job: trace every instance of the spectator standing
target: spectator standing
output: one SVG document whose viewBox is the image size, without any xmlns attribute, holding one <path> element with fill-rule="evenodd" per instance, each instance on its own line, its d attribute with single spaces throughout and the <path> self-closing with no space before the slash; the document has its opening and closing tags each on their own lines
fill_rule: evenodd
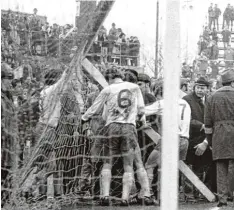
<svg viewBox="0 0 234 210">
<path fill-rule="evenodd" d="M 218 58 L 219 53 L 219 49 L 218 46 L 217 46 L 215 41 L 213 41 L 211 42 L 210 53 L 210 60 L 217 60 Z"/>
<path fill-rule="evenodd" d="M 234 16 L 234 6 L 231 6 L 231 16 L 230 14 L 231 18 L 230 16 L 231 26 L 231 32 L 233 28 Z"/>
<path fill-rule="evenodd" d="M 212 33 L 211 31 L 212 40 L 216 41 L 217 44 L 218 42 L 218 33 L 216 29 L 217 28 L 213 28 Z"/>
<path fill-rule="evenodd" d="M 227 48 L 224 53 L 225 65 L 226 68 L 232 68 L 234 63 L 234 50 L 232 49 L 230 44 L 228 44 Z"/>
<path fill-rule="evenodd" d="M 109 39 L 112 40 L 116 40 L 117 38 L 117 31 L 115 23 L 112 23 L 112 27 L 109 32 Z"/>
<path fill-rule="evenodd" d="M 28 33 L 29 25 L 28 27 L 27 17 L 24 17 L 22 16 L 19 21 L 18 24 L 18 31 L 20 38 L 20 45 L 22 46 L 26 44 L 28 44 Z"/>
<path fill-rule="evenodd" d="M 200 57 L 198 58 L 199 64 L 199 70 L 198 74 L 201 76 L 205 77 L 207 68 L 208 68 L 208 59 L 205 54 L 206 53 L 202 52 Z"/>
<path fill-rule="evenodd" d="M 34 7 L 33 14 L 34 15 L 30 16 L 29 21 L 29 26 L 32 38 L 31 49 L 32 47 L 32 53 L 35 54 L 36 54 L 36 50 L 38 44 L 39 46 L 41 43 L 41 32 L 40 34 L 41 28 L 41 22 L 37 14 L 38 11 L 36 7 L 35 9 Z"/>
<path fill-rule="evenodd" d="M 222 26 L 223 30 L 225 26 L 225 22 L 228 29 L 229 29 L 231 18 L 231 8 L 230 4 L 228 4 L 223 14 L 223 28 Z"/>
<path fill-rule="evenodd" d="M 182 77 L 187 78 L 191 78 L 191 70 L 189 66 L 185 61 L 182 65 Z"/>
<path fill-rule="evenodd" d="M 212 150 L 213 158 L 216 162 L 217 172 L 217 181 L 218 201 L 219 199 L 218 207 L 227 206 L 227 200 L 229 193 L 233 200 L 234 190 L 234 127 L 234 70 L 230 70 L 222 75 L 222 84 L 224 85 L 208 98 L 205 110 L 205 130 L 207 138 L 209 145 L 212 145 Z"/>
<path fill-rule="evenodd" d="M 127 51 L 127 47 L 128 47 L 126 39 L 126 35 L 122 32 L 119 37 L 120 46 L 121 60 L 121 65 L 127 65 L 127 61 L 126 57 Z"/>
<path fill-rule="evenodd" d="M 231 32 L 228 30 L 228 26 L 226 26 L 224 30 L 223 30 L 221 34 L 222 34 L 222 38 L 224 46 L 224 49 L 226 49 L 228 44 L 230 43 L 231 36 Z"/>
<path fill-rule="evenodd" d="M 117 31 L 115 23 L 112 23 L 112 27 L 109 32 L 108 38 L 109 42 L 108 53 L 109 53 L 111 54 L 113 50 L 114 44 L 117 39 Z M 109 56 L 109 60 L 111 60 L 110 58 Z"/>
<path fill-rule="evenodd" d="M 208 91 L 209 83 L 204 77 L 200 77 L 195 84 L 194 91 L 183 98 L 190 106 L 191 110 L 190 132 L 189 137 L 189 144 L 187 156 L 186 160 L 188 164 L 192 165 L 193 170 L 197 176 L 203 180 L 204 172 L 206 177 L 205 184 L 211 189 L 212 184 L 209 176 L 212 168 L 212 153 L 208 145 L 204 129 L 204 108 L 206 100 L 206 96 Z M 194 197 L 198 199 L 198 192 L 194 190 Z"/>
<path fill-rule="evenodd" d="M 101 58 L 104 63 L 108 62 L 107 61 L 108 47 L 108 42 L 107 31 L 105 27 L 103 26 L 102 26 L 99 32 L 98 37 L 98 44 L 100 45 L 101 49 Z"/>
<path fill-rule="evenodd" d="M 218 9 L 218 5 L 216 3 L 214 8 L 215 16 L 214 25 L 217 25 L 214 27 L 216 27 L 219 32 L 219 16 L 221 15 L 221 11 L 219 7 Z"/>
<path fill-rule="evenodd" d="M 205 49 L 207 49 L 207 45 L 208 46 L 206 41 L 204 39 L 202 35 L 201 34 L 200 39 L 197 44 L 198 46 L 198 55 L 202 55 L 201 54 Z"/>
<path fill-rule="evenodd" d="M 18 45 L 20 45 L 20 38 L 18 34 L 17 29 L 18 29 L 16 20 L 12 19 L 11 21 L 10 19 L 10 36 L 13 42 L 17 44 Z"/>
<path fill-rule="evenodd" d="M 210 41 L 210 31 L 208 27 L 206 26 L 203 32 L 203 37 L 205 41 L 209 43 Z"/>
<path fill-rule="evenodd" d="M 210 66 L 212 69 L 211 78 L 216 79 L 217 76 L 219 71 L 219 62 L 217 61 L 213 61 L 215 62 L 210 62 Z"/>
<path fill-rule="evenodd" d="M 140 50 L 140 43 L 137 37 L 133 37 L 133 42 L 132 40 L 130 51 L 131 49 L 131 55 L 133 56 L 132 61 L 132 66 L 137 66 L 138 64 L 138 58 Z"/>
<path fill-rule="evenodd" d="M 29 26 L 32 31 L 36 30 L 37 32 L 39 27 L 40 28 L 41 27 L 41 23 L 39 18 L 37 14 L 38 11 L 37 8 L 34 8 L 33 13 L 34 14 L 29 17 Z"/>
<path fill-rule="evenodd" d="M 208 8 L 209 22 L 209 27 L 210 31 L 213 23 L 215 28 L 215 11 L 213 7 L 213 3 L 211 3 L 209 8 Z"/>
</svg>

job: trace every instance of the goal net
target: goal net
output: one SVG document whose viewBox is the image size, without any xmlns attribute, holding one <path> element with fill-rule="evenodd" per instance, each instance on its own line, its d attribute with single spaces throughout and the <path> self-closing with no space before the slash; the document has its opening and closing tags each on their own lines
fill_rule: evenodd
<svg viewBox="0 0 234 210">
<path fill-rule="evenodd" d="M 2 146 L 1 153 L 2 157 L 1 164 L 2 177 L 1 181 L 2 207 L 8 210 L 43 209 L 53 208 L 57 209 L 65 205 L 73 205 L 74 203 L 96 205 L 95 200 L 101 195 L 99 180 L 100 173 L 104 157 L 102 153 L 93 155 L 91 149 L 95 141 L 100 138 L 105 138 L 102 132 L 105 123 L 98 112 L 88 124 L 82 124 L 81 119 L 82 114 L 91 106 L 102 88 L 95 81 L 82 67 L 83 51 L 82 46 L 78 49 L 72 47 L 74 43 L 70 39 L 61 44 L 56 38 L 51 44 L 53 53 L 44 58 L 43 46 L 45 42 L 35 39 L 35 51 L 24 57 L 20 66 L 11 68 L 6 63 L 10 60 L 2 57 L 2 89 L 1 112 L 2 122 L 1 127 L 2 135 L 1 142 Z M 111 196 L 117 199 L 121 197 L 123 168 L 121 156 L 115 156 L 113 165 L 111 191 Z M 146 159 L 153 147 L 153 142 L 145 140 L 145 136 L 141 133 L 143 159 Z M 85 42 L 84 36 L 77 39 L 75 44 Z M 19 44 L 12 40 L 15 48 L 20 51 Z M 100 19 L 95 19 L 93 25 L 98 26 Z M 104 3 L 102 13 L 106 14 L 106 7 Z M 101 72 L 105 72 L 106 66 L 102 66 Z M 16 75 L 12 82 L 11 74 Z M 18 60 L 12 57 L 12 61 L 16 62 Z M 60 54 L 55 52 L 60 49 Z M 91 32 L 96 32 L 98 28 Z M 132 193 L 136 192 L 136 188 Z"/>
<path fill-rule="evenodd" d="M 49 198 L 53 198 L 55 204 L 66 202 L 72 204 L 74 200 L 81 203 L 85 199 L 85 203 L 92 201 L 99 197 L 100 193 L 99 177 L 103 160 L 102 151 L 97 155 L 93 155 L 91 151 L 92 144 L 99 138 L 106 138 L 101 135 L 105 123 L 102 118 L 100 113 L 94 116 L 88 124 L 81 124 L 81 116 L 94 101 L 100 90 L 97 84 L 95 84 L 90 76 L 82 68 L 80 58 L 78 55 L 77 62 L 73 62 L 60 73 L 60 71 L 52 70 L 46 74 L 44 82 L 45 84 L 38 92 L 28 90 L 27 97 L 17 108 L 3 93 L 2 103 L 2 171 L 7 170 L 6 176 L 4 180 L 2 178 L 2 200 L 8 209 L 24 209 L 28 206 L 42 205 L 44 201 L 48 201 Z M 111 188 L 111 196 L 117 199 L 121 197 L 123 168 L 121 156 L 114 158 L 114 164 L 112 173 L 113 177 Z M 144 141 L 144 137 L 141 137 L 142 145 L 143 159 L 147 156 L 147 149 L 152 148 L 154 144 Z M 12 165 L 5 165 L 10 162 Z"/>
</svg>

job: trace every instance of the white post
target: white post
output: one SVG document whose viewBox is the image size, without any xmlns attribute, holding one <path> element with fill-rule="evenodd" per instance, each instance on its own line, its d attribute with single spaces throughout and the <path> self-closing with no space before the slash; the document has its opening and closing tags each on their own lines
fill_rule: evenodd
<svg viewBox="0 0 234 210">
<path fill-rule="evenodd" d="M 162 149 L 162 158 L 161 181 L 161 210 L 174 210 L 178 209 L 178 141 L 178 111 L 179 89 L 180 61 L 180 0 L 166 0 L 165 34 L 164 45 L 164 103 L 165 107 L 163 115 L 163 126 Z"/>
<path fill-rule="evenodd" d="M 76 0 L 76 16 L 78 16 L 79 18 L 80 14 L 80 0 Z"/>
</svg>

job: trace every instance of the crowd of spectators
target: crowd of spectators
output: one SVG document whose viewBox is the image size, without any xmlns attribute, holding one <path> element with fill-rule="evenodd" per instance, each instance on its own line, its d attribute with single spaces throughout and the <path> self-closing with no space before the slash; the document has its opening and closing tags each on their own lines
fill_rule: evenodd
<svg viewBox="0 0 234 210">
<path fill-rule="evenodd" d="M 122 30 L 121 28 L 116 28 L 115 22 L 114 24 L 113 22 L 112 27 L 107 34 L 107 30 L 103 25 L 100 30 L 97 39 L 93 46 L 93 53 L 100 53 L 101 55 L 101 62 L 108 63 L 106 62 L 127 66 L 125 65 L 138 66 L 138 60 L 140 48 L 140 44 L 139 39 L 135 36 L 126 37 L 126 35 Z"/>
<path fill-rule="evenodd" d="M 209 26 L 210 31 L 212 27 L 213 24 L 215 29 L 216 27 L 218 31 L 219 29 L 219 18 L 222 13 L 220 9 L 216 3 L 213 7 L 213 3 L 211 3 L 209 8 L 208 8 Z M 234 7 L 230 4 L 228 4 L 225 9 L 223 13 L 223 21 L 222 28 L 223 30 L 225 26 L 227 26 L 229 30 L 231 26 L 231 32 L 233 28 L 234 16 Z"/>
<path fill-rule="evenodd" d="M 182 65 L 182 77 L 188 78 L 192 80 L 195 80 L 201 76 L 206 78 L 210 80 L 219 81 L 219 71 L 223 68 L 234 68 L 234 50 L 232 46 L 233 40 L 232 34 L 232 30 L 234 18 L 234 8 L 229 3 L 223 13 L 223 20 L 222 29 L 220 32 L 219 22 L 219 18 L 222 13 L 220 9 L 216 3 L 214 7 L 212 2 L 210 6 L 208 9 L 208 13 L 209 19 L 208 26 L 205 26 L 203 31 L 199 38 L 199 40 L 197 44 L 198 48 L 197 52 L 197 56 L 192 65 L 190 67 L 185 61 Z"/>
<path fill-rule="evenodd" d="M 208 26 L 205 27 L 202 35 L 201 35 L 199 40 L 197 44 L 198 46 L 198 56 L 196 60 L 196 68 L 195 70 L 197 74 L 206 77 L 216 79 L 218 72 L 220 68 L 225 66 L 225 68 L 233 68 L 234 60 L 234 52 L 231 44 L 232 44 L 233 40 L 232 39 L 232 33 L 229 29 L 229 25 L 224 25 L 224 29 L 220 32 L 214 27 L 211 31 L 210 28 L 210 23 L 208 28 Z M 220 52 L 221 50 L 223 50 L 223 58 Z M 222 48 L 222 44 L 220 46 L 219 43 L 224 43 Z M 227 8 L 232 8 L 229 4 Z M 211 10 L 211 6 L 210 5 L 209 10 L 210 11 Z M 219 36 L 220 33 L 220 38 Z"/>
<path fill-rule="evenodd" d="M 44 54 L 51 56 L 58 56 L 59 40 L 62 39 L 74 45 L 72 37 L 76 34 L 78 29 L 74 29 L 72 25 L 67 25 L 64 27 L 54 24 L 51 27 L 47 22 L 42 23 L 37 14 L 36 8 L 32 16 L 22 18 L 16 16 L 12 22 L 10 17 L 14 17 L 10 11 L 4 18 L 4 27 L 2 30 L 2 82 L 8 84 L 8 91 L 2 88 L 2 93 L 7 94 L 15 109 L 18 120 L 19 130 L 19 142 L 21 147 L 20 154 L 21 165 L 24 158 L 23 152 L 27 146 L 29 141 L 33 145 L 35 142 L 35 131 L 34 129 L 37 125 L 40 114 L 39 106 L 40 92 L 53 85 L 58 81 L 61 74 L 65 69 L 62 64 L 58 67 L 53 66 L 54 70 L 49 67 L 48 60 L 37 59 L 30 55 Z M 101 64 L 99 62 L 95 63 L 101 65 L 104 63 L 103 69 L 105 69 L 105 64 L 109 62 L 122 65 L 129 65 L 137 66 L 140 46 L 138 38 L 134 37 L 126 38 L 126 36 L 120 28 L 118 30 L 113 23 L 107 36 L 107 30 L 102 26 L 96 41 L 93 46 L 92 53 L 101 53 Z M 203 101 L 213 90 L 210 87 L 210 83 L 202 77 L 214 78 L 218 78 L 218 67 L 219 49 L 217 44 L 219 40 L 218 33 L 214 28 L 212 32 L 206 27 L 198 43 L 199 50 L 198 54 L 199 56 L 192 67 L 183 62 L 182 73 L 183 77 L 193 79 L 202 76 L 195 84 L 194 89 L 203 88 L 204 94 L 200 97 Z M 121 69 L 125 81 L 135 83 L 140 87 L 145 105 L 160 101 L 163 97 L 162 81 L 157 81 L 153 84 L 147 74 L 139 74 L 135 71 Z M 232 68 L 234 57 L 232 60 L 233 51 L 230 47 L 230 36 L 225 50 L 226 68 Z M 92 92 L 86 92 L 87 98 L 87 107 L 91 106 L 99 91 L 98 87 L 90 88 Z M 190 97 L 198 93 L 192 91 L 189 82 L 181 82 L 181 90 L 183 90 L 185 95 L 189 94 Z M 152 116 L 154 119 L 147 119 L 159 134 L 161 125 L 160 116 Z M 204 104 L 197 101 L 192 101 L 190 105 L 193 113 L 197 114 L 195 109 L 204 110 Z M 203 129 L 204 123 L 201 119 L 199 130 L 193 137 L 198 138 L 202 137 L 202 141 L 206 138 Z M 203 175 L 209 180 L 208 173 L 203 168 L 199 174 L 201 180 Z M 194 166 L 202 166 L 201 162 L 197 161 L 196 163 L 190 163 L 195 171 Z M 193 144 L 193 151 L 189 151 L 188 155 L 193 155 L 202 156 L 195 153 Z M 67 48 L 62 48 L 61 53 L 65 53 L 69 45 L 65 44 Z M 10 72 L 14 75 L 10 79 L 6 75 Z M 203 197 L 193 193 L 196 199 Z M 203 110 L 198 118 L 203 119 Z M 45 79 L 52 82 L 52 84 L 46 84 Z M 91 82 L 86 86 L 92 86 Z M 72 115 L 68 115 L 69 121 Z M 139 142 L 143 142 L 140 136 Z M 70 135 L 74 138 L 75 133 Z M 48 74 L 49 69 L 52 73 Z M 61 103 L 61 100 L 55 103 Z M 199 119 L 194 119 L 198 122 Z M 200 142 L 197 146 L 199 148 Z M 69 169 L 70 165 L 67 163 Z M 48 138 L 45 134 L 45 138 Z"/>
<path fill-rule="evenodd" d="M 6 61 L 10 65 L 14 66 L 18 56 L 16 52 L 20 52 L 23 54 L 32 55 L 60 57 L 64 62 L 68 56 L 69 59 L 72 50 L 76 44 L 76 37 L 78 29 L 71 24 L 68 24 L 61 26 L 56 23 L 50 24 L 46 21 L 46 17 L 42 17 L 37 14 L 38 10 L 34 8 L 32 16 L 25 13 L 15 12 L 10 10 L 6 13 L 2 14 L 1 25 L 2 23 L 1 36 L 2 40 L 1 44 L 2 60 Z M 96 61 L 107 63 L 115 63 L 121 65 L 126 65 L 137 66 L 140 48 L 140 42 L 136 36 L 127 37 L 121 28 L 116 28 L 114 22 L 108 34 L 103 25 L 100 30 L 97 39 L 94 43 L 89 53 L 92 54 L 92 58 Z"/>
<path fill-rule="evenodd" d="M 2 14 L 1 22 L 2 26 L 1 33 L 2 31 L 2 46 L 1 44 L 2 54 L 3 58 L 8 59 L 15 60 L 15 52 L 19 50 L 25 54 L 37 55 L 50 56 L 58 57 L 60 55 L 69 54 L 68 49 L 71 49 L 74 44 L 74 38 L 77 31 L 75 27 L 71 33 L 68 32 L 73 28 L 73 24 L 68 24 L 61 26 L 55 23 L 51 25 L 46 21 L 46 17 L 42 17 L 37 14 L 38 10 L 35 8 L 32 15 L 24 13 L 20 13 L 14 12 L 10 10 L 6 13 Z"/>
</svg>

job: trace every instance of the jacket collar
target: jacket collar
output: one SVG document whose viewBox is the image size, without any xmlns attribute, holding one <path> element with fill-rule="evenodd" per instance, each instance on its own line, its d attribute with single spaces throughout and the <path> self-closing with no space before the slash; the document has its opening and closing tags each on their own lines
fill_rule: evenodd
<svg viewBox="0 0 234 210">
<path fill-rule="evenodd" d="M 223 86 L 225 87 L 222 87 L 216 91 L 219 92 L 224 92 L 233 91 L 234 93 L 234 88 L 233 88 L 229 86 Z"/>
</svg>

